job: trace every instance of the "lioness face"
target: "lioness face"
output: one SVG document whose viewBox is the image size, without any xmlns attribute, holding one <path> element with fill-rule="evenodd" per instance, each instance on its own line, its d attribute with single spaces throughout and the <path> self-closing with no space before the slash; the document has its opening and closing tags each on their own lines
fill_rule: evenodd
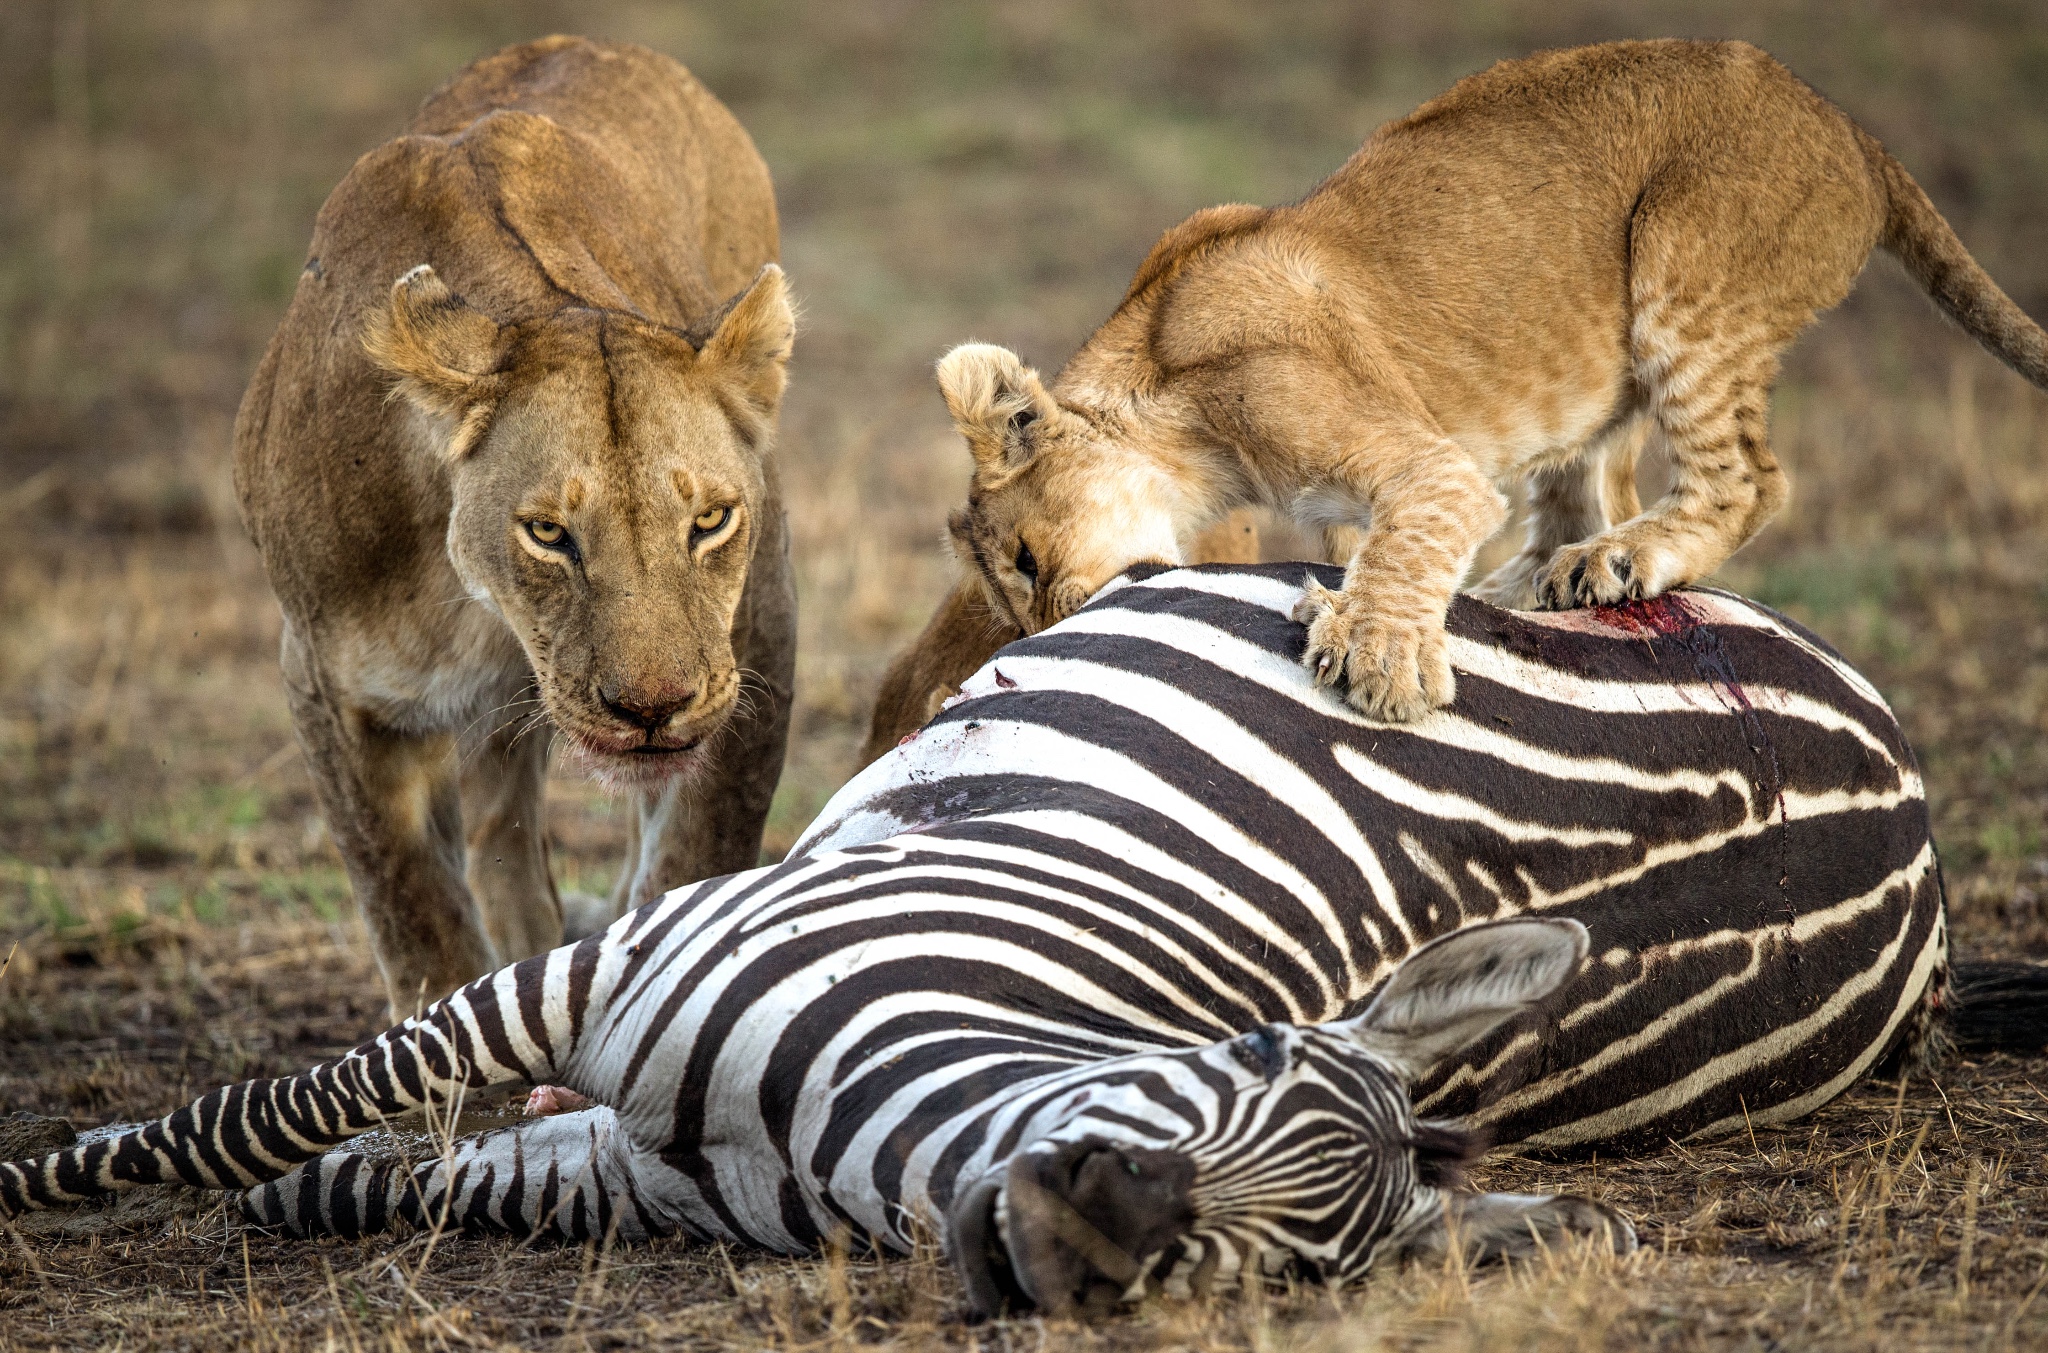
<svg viewBox="0 0 2048 1353">
<path fill-rule="evenodd" d="M 1071 615 L 1108 581 L 1136 563 L 1181 563 L 1170 487 L 1145 458 L 1131 454 L 1112 418 L 1058 404 L 1035 375 L 1006 349 L 977 344 L 955 348 L 939 365 L 939 380 L 954 420 L 976 460 L 967 507 L 949 520 L 956 547 L 976 567 L 993 604 L 1029 634 Z"/>
<path fill-rule="evenodd" d="M 688 335 L 614 312 L 571 309 L 512 333 L 496 329 L 489 352 L 435 352 L 441 371 L 473 372 L 458 402 L 439 397 L 404 360 L 406 346 L 427 347 L 462 319 L 444 312 L 461 304 L 436 281 L 423 288 L 417 273 L 401 282 L 390 323 L 370 331 L 370 349 L 443 429 L 452 463 L 448 555 L 472 596 L 502 614 L 524 647 L 548 713 L 574 756 L 601 779 L 620 785 L 651 783 L 694 769 L 737 702 L 742 682 L 731 639 L 767 494 L 763 458 L 782 388 L 792 324 L 779 270 L 769 269 L 700 346 Z"/>
</svg>

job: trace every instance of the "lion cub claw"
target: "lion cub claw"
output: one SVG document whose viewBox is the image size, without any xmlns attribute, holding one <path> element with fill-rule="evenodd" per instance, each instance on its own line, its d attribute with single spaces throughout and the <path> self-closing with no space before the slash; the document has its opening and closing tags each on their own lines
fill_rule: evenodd
<svg viewBox="0 0 2048 1353">
<path fill-rule="evenodd" d="M 1388 722 L 1410 722 L 1453 700 L 1455 689 L 1442 617 L 1390 617 L 1349 592 L 1332 591 L 1310 578 L 1291 618 L 1309 627 L 1303 661 L 1320 687 L 1343 683 L 1348 702 L 1367 716 Z"/>
<path fill-rule="evenodd" d="M 1534 586 L 1537 609 L 1560 610 L 1615 604 L 1652 595 L 1664 589 L 1648 587 L 1634 549 L 1625 543 L 1602 536 L 1558 549 L 1536 575 Z"/>
</svg>

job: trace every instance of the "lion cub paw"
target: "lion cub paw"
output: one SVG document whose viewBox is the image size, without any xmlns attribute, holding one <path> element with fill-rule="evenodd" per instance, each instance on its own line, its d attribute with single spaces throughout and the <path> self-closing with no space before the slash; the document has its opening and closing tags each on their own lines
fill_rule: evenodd
<svg viewBox="0 0 2048 1353">
<path fill-rule="evenodd" d="M 1525 610 L 1536 608 L 1536 582 L 1548 560 L 1548 556 L 1522 551 L 1495 569 L 1480 582 L 1467 590 L 1472 597 L 1502 609 Z"/>
<path fill-rule="evenodd" d="M 1653 594 L 1654 590 L 1646 585 L 1645 572 L 1635 550 L 1624 541 L 1598 537 L 1558 549 L 1534 578 L 1534 599 L 1539 609 L 1560 610 L 1615 604 Z"/>
<path fill-rule="evenodd" d="M 1333 591 L 1311 580 L 1291 615 L 1310 629 L 1303 660 L 1319 686 L 1345 684 L 1348 702 L 1367 716 L 1389 722 L 1409 722 L 1453 700 L 1455 688 L 1441 616 L 1422 620 L 1390 618 L 1349 593 Z"/>
</svg>

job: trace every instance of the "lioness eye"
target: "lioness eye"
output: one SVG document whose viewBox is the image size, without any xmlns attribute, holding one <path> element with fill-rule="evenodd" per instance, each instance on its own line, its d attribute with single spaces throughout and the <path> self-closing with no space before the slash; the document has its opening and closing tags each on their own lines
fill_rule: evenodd
<svg viewBox="0 0 2048 1353">
<path fill-rule="evenodd" d="M 526 523 L 526 529 L 530 537 L 538 544 L 545 548 L 554 549 L 560 548 L 568 537 L 564 527 L 558 523 L 545 520 L 531 520 Z"/>
<path fill-rule="evenodd" d="M 692 543 L 712 534 L 723 528 L 730 516 L 730 509 L 723 507 L 716 507 L 699 514 L 693 520 Z"/>
<path fill-rule="evenodd" d="M 1038 564 L 1029 546 L 1020 540 L 1018 551 L 1015 560 L 1015 569 L 1035 586 L 1038 573 Z"/>
</svg>

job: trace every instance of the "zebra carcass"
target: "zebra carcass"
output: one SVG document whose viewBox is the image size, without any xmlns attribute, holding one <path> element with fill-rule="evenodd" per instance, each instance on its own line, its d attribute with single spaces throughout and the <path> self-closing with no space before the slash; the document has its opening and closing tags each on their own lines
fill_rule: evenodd
<svg viewBox="0 0 2048 1353">
<path fill-rule="evenodd" d="M 1337 1283 L 1452 1243 L 1499 1254 L 1576 1232 L 1625 1248 L 1628 1224 L 1585 1200 L 1467 1194 L 1456 1177 L 1476 1138 L 1619 1149 L 1797 1117 L 1927 1035 L 1948 981 L 1942 893 L 1919 776 L 1895 721 L 1871 685 L 1796 624 L 1728 593 L 1689 590 L 1617 608 L 1525 616 L 1461 599 L 1450 615 L 1458 702 L 1410 725 L 1376 724 L 1310 682 L 1292 620 L 1302 565 L 1134 572 L 1067 621 L 1001 651 L 926 728 L 842 788 L 786 861 L 675 891 L 593 937 L 490 975 L 339 1059 L 300 1076 L 231 1087 L 133 1132 L 0 1170 L 5 1212 L 156 1181 L 245 1188 L 244 1215 L 298 1236 L 446 1217 L 472 1228 L 628 1239 L 674 1230 L 802 1253 L 841 1227 L 900 1250 L 923 1222 L 943 1231 L 976 1309 L 1095 1310 L 1149 1290 L 1198 1291 L 1289 1271 Z M 463 1087 L 523 1081 L 562 1087 L 593 1105 L 463 1141 L 445 1157 L 408 1167 L 329 1147 Z"/>
</svg>

